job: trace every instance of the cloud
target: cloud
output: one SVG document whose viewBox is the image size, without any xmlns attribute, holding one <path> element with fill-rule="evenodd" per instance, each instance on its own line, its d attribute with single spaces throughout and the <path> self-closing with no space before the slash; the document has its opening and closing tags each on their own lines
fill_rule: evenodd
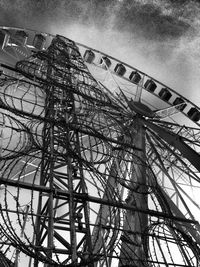
<svg viewBox="0 0 200 267">
<path fill-rule="evenodd" d="M 62 24 L 67 23 L 72 24 L 91 25 L 100 28 L 116 30 L 122 32 L 136 33 L 141 37 L 148 39 L 163 40 L 171 38 L 174 39 L 178 38 L 189 31 L 193 31 L 197 25 L 197 21 L 199 14 L 200 7 L 198 2 L 190 0 L 191 1 L 153 0 L 112 0 L 108 1 L 104 0 L 67 0 L 69 1 L 61 0 L 57 1 L 51 0 L 1 0 L 0 5 L 1 9 L 0 14 L 0 24 L 4 23 L 15 26 L 25 26 L 37 28 L 39 25 L 43 28 L 49 24 L 55 23 Z"/>
<path fill-rule="evenodd" d="M 121 8 L 116 11 L 115 15 L 115 19 L 113 22 L 113 28 L 122 31 L 133 33 L 137 33 L 139 36 L 149 40 L 159 40 L 174 39 L 178 38 L 191 28 L 191 25 L 187 22 L 174 15 L 172 11 L 166 6 L 156 4 L 155 1 L 126 1 L 126 4 L 121 5 Z"/>
</svg>

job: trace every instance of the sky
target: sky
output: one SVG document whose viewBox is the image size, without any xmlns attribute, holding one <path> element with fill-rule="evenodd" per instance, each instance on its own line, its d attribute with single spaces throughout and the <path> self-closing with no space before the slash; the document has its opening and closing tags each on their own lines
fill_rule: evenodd
<svg viewBox="0 0 200 267">
<path fill-rule="evenodd" d="M 200 105 L 200 98 L 197 97 L 199 91 L 200 79 L 200 65 L 199 61 L 200 53 L 199 49 L 200 45 L 200 2 L 196 0 L 56 0 L 0 0 L 0 25 L 28 28 L 56 34 L 61 34 L 83 44 L 90 46 L 115 57 L 137 68 L 173 88 L 198 105 Z"/>
</svg>

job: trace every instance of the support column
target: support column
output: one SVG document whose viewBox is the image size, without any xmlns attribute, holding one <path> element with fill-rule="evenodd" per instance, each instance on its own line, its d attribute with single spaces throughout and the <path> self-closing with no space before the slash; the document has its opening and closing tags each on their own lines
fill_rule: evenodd
<svg viewBox="0 0 200 267">
<path fill-rule="evenodd" d="M 143 246 L 142 241 L 142 234 L 147 226 L 148 222 L 148 215 L 133 211 L 128 210 L 124 216 L 124 224 L 123 228 L 124 232 L 121 236 L 121 249 L 119 267 L 126 266 L 134 266 L 140 267 L 144 266 L 145 255 Z M 145 131 L 143 127 L 139 121 L 133 125 L 137 132 L 134 138 L 134 142 L 141 151 L 135 151 L 135 155 L 132 162 L 131 167 L 131 171 L 132 175 L 130 181 L 130 189 L 126 200 L 127 204 L 145 210 L 148 208 L 147 197 L 146 190 L 147 192 L 146 179 L 145 152 Z"/>
</svg>

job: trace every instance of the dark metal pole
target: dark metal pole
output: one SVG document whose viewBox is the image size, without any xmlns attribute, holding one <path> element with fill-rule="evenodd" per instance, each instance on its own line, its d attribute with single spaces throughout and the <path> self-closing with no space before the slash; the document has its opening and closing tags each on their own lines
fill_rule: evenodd
<svg viewBox="0 0 200 267">
<path fill-rule="evenodd" d="M 120 267 L 124 266 L 133 265 L 140 267 L 142 267 L 145 260 L 145 256 L 144 249 L 142 241 L 142 234 L 147 226 L 148 224 L 148 215 L 139 213 L 135 211 L 126 210 L 126 214 L 124 216 L 124 224 L 123 228 L 125 232 L 122 234 L 121 238 L 122 242 L 120 255 L 121 259 L 118 266 Z M 130 183 L 130 189 L 128 193 L 128 196 L 126 201 L 128 205 L 144 210 L 148 210 L 147 195 L 146 193 L 147 189 L 146 183 L 147 183 L 146 177 L 145 154 L 145 130 L 141 124 L 140 120 L 136 120 L 134 124 L 134 128 L 137 132 L 136 133 L 133 142 L 142 150 L 136 152 L 132 162 L 131 169 L 132 173 Z M 129 231 L 132 231 L 131 235 Z"/>
</svg>

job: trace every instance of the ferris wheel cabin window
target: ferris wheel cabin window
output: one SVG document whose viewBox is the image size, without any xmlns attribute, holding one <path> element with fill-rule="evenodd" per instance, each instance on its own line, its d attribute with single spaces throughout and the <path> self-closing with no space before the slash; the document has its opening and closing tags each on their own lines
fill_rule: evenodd
<svg viewBox="0 0 200 267">
<path fill-rule="evenodd" d="M 44 47 L 46 39 L 42 34 L 36 34 L 34 39 L 33 41 L 33 45 L 36 49 L 40 50 L 44 49 Z"/>
<path fill-rule="evenodd" d="M 200 117 L 200 113 L 196 108 L 192 107 L 188 112 L 189 113 L 187 113 L 189 118 L 195 122 L 199 121 Z"/>
<path fill-rule="evenodd" d="M 93 51 L 91 50 L 86 50 L 83 57 L 84 59 L 87 63 L 92 63 L 94 61 L 95 57 L 95 55 Z"/>
<path fill-rule="evenodd" d="M 173 105 L 178 106 L 176 108 L 180 110 L 181 111 L 183 111 L 187 105 L 183 99 L 179 97 L 178 97 L 174 100 Z"/>
<path fill-rule="evenodd" d="M 144 88 L 148 90 L 149 91 L 154 92 L 157 87 L 156 83 L 152 80 L 150 79 L 149 79 L 145 82 L 144 87 Z"/>
<path fill-rule="evenodd" d="M 125 74 L 126 70 L 125 66 L 123 64 L 119 63 L 115 66 L 114 70 L 119 76 L 123 76 Z"/>
<path fill-rule="evenodd" d="M 17 45 L 22 45 L 22 46 L 26 45 L 27 40 L 28 38 L 28 34 L 24 31 L 19 30 L 21 31 L 16 31 L 15 35 L 12 37 L 12 43 L 16 44 Z"/>
<path fill-rule="evenodd" d="M 140 82 L 141 78 L 141 76 L 138 72 L 135 71 L 131 72 L 131 73 L 129 77 L 129 80 L 134 83 L 138 84 Z"/>
<path fill-rule="evenodd" d="M 158 95 L 159 95 L 161 99 L 165 101 L 169 101 L 169 99 L 170 99 L 172 95 L 167 88 L 162 88 Z"/>
<path fill-rule="evenodd" d="M 105 56 L 103 56 L 100 60 L 100 64 L 104 64 L 105 66 L 105 67 L 109 68 L 111 66 L 111 62 L 109 58 Z"/>
</svg>

